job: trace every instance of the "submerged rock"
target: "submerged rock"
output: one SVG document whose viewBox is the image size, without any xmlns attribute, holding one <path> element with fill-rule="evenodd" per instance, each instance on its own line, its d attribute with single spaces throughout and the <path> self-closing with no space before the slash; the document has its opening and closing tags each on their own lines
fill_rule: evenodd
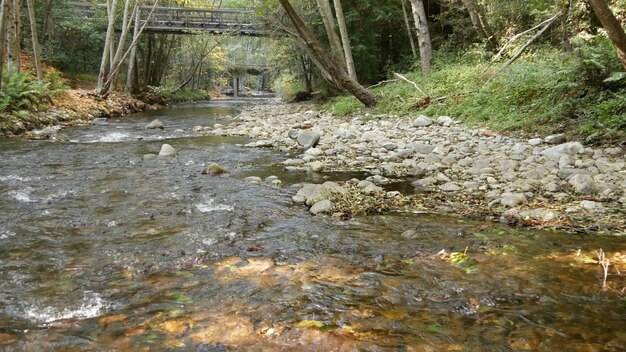
<svg viewBox="0 0 626 352">
<path fill-rule="evenodd" d="M 168 144 L 163 144 L 159 153 L 159 156 L 173 156 L 177 155 L 177 152 L 175 148 Z"/>
<path fill-rule="evenodd" d="M 204 175 L 219 175 L 223 174 L 228 173 L 228 170 L 227 170 L 218 164 L 216 163 L 211 163 L 211 164 L 207 166 L 207 168 L 201 173 Z"/>
<path fill-rule="evenodd" d="M 164 125 L 163 122 L 158 119 L 155 119 L 147 125 L 146 126 L 145 128 L 148 129 L 164 129 Z"/>
</svg>

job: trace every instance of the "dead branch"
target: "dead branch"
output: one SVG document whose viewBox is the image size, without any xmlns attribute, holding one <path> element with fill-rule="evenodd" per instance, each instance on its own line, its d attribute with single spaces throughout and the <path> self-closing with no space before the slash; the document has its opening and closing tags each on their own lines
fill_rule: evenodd
<svg viewBox="0 0 626 352">
<path fill-rule="evenodd" d="M 371 89 L 389 83 L 396 82 L 399 80 L 395 79 L 390 79 L 392 80 L 385 80 L 373 85 L 370 86 L 366 88 L 368 89 Z"/>
<path fill-rule="evenodd" d="M 394 73 L 394 76 L 401 80 L 405 82 L 413 85 L 421 94 L 425 96 L 430 96 L 424 92 L 416 83 L 410 80 L 404 76 L 398 73 Z"/>
</svg>

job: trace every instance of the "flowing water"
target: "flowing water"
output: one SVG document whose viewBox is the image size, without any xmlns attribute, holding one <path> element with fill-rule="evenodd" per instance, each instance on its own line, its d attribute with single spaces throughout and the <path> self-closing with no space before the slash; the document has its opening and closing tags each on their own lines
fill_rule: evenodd
<svg viewBox="0 0 626 352">
<path fill-rule="evenodd" d="M 235 105 L 224 102 L 182 106 L 136 115 L 100 126 L 63 129 L 67 142 L 0 139 L 0 350 L 13 351 L 173 351 L 282 350 L 305 351 L 626 351 L 626 302 L 619 290 L 626 282 L 611 270 L 609 290 L 602 291 L 602 270 L 598 264 L 585 264 L 583 258 L 602 248 L 611 255 L 626 254 L 624 239 L 507 228 L 496 224 L 426 214 L 394 214 L 341 221 L 326 217 L 311 217 L 304 207 L 291 204 L 292 182 L 325 181 L 323 176 L 288 174 L 273 166 L 286 157 L 274 151 L 244 148 L 247 138 L 201 137 L 189 132 L 194 125 L 228 124 L 224 116 L 236 114 Z M 283 188 L 248 184 L 243 177 L 275 173 L 286 182 Z M 141 160 L 145 153 L 158 153 L 164 138 L 179 151 L 178 157 Z M 438 254 L 442 249 L 448 253 L 465 251 L 471 262 L 455 265 Z M 226 176 L 205 176 L 200 172 L 213 161 L 231 170 Z M 145 124 L 157 117 L 166 122 L 166 131 L 144 130 Z M 348 178 L 353 175 L 334 174 L 326 177 Z"/>
</svg>

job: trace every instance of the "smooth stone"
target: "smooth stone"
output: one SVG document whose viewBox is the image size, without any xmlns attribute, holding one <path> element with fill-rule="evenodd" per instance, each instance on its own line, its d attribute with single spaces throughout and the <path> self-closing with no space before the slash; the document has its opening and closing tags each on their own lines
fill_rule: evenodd
<svg viewBox="0 0 626 352">
<path fill-rule="evenodd" d="M 321 214 L 322 213 L 326 213 L 330 212 L 333 208 L 334 206 L 333 204 L 330 200 L 326 199 L 315 203 L 310 209 L 309 212 L 313 215 Z"/>
<path fill-rule="evenodd" d="M 172 145 L 167 144 L 163 144 L 160 150 L 159 155 L 160 156 L 175 156 L 177 153 L 176 149 L 171 146 Z"/>
<path fill-rule="evenodd" d="M 566 138 L 564 134 L 557 134 L 553 135 L 550 135 L 544 138 L 544 142 L 550 144 L 560 144 L 565 142 L 566 140 Z"/>
<path fill-rule="evenodd" d="M 255 184 L 259 185 L 262 183 L 262 179 L 260 177 L 254 176 L 245 177 L 243 181 L 250 184 Z"/>
<path fill-rule="evenodd" d="M 148 160 L 153 159 L 157 157 L 157 155 L 152 153 L 147 154 L 143 155 L 142 159 L 145 161 Z"/>
<path fill-rule="evenodd" d="M 426 127 L 431 125 L 435 122 L 432 119 L 426 116 L 422 115 L 420 115 L 412 123 L 414 127 Z"/>
<path fill-rule="evenodd" d="M 314 147 L 318 144 L 321 137 L 321 134 L 317 132 L 313 131 L 305 131 L 300 134 L 297 139 L 297 143 L 303 148 L 307 150 Z"/>
<path fill-rule="evenodd" d="M 288 133 L 288 137 L 292 139 L 293 140 L 297 140 L 300 133 L 299 131 L 295 129 L 290 129 Z"/>
<path fill-rule="evenodd" d="M 528 140 L 528 144 L 530 144 L 532 146 L 537 146 L 544 142 L 543 141 L 543 140 L 539 138 L 536 138 Z"/>
<path fill-rule="evenodd" d="M 599 203 L 592 201 L 586 200 L 580 201 L 580 205 L 583 209 L 596 212 L 602 213 L 606 212 L 604 206 L 600 203 Z"/>
<path fill-rule="evenodd" d="M 512 208 L 525 203 L 527 202 L 527 199 L 525 195 L 520 193 L 504 193 L 500 202 L 500 204 L 507 207 Z"/>
<path fill-rule="evenodd" d="M 228 173 L 228 170 L 227 170 L 220 165 L 216 163 L 210 163 L 202 173 L 204 175 L 219 175 L 223 174 Z"/>
<path fill-rule="evenodd" d="M 436 122 L 440 125 L 447 127 L 451 126 L 454 122 L 454 120 L 448 116 L 439 116 Z"/>
<path fill-rule="evenodd" d="M 198 133 L 204 131 L 203 126 L 197 125 L 192 128 L 192 132 L 194 132 Z"/>
<path fill-rule="evenodd" d="M 579 142 L 570 142 L 561 144 L 560 144 L 542 151 L 541 154 L 551 158 L 559 158 L 563 155 L 574 155 L 582 151 L 585 147 Z"/>
<path fill-rule="evenodd" d="M 309 163 L 308 162 L 307 166 L 311 171 L 316 172 L 322 172 L 324 169 L 324 164 L 320 161 L 314 161 Z"/>
<path fill-rule="evenodd" d="M 164 125 L 163 122 L 158 119 L 155 119 L 147 125 L 144 127 L 147 129 L 164 129 Z"/>
<path fill-rule="evenodd" d="M 439 187 L 441 191 L 446 192 L 456 192 L 462 189 L 461 188 L 458 184 L 457 184 L 453 182 L 447 182 Z"/>
<path fill-rule="evenodd" d="M 109 123 L 108 118 L 94 118 L 92 122 L 93 125 L 108 125 Z"/>
</svg>

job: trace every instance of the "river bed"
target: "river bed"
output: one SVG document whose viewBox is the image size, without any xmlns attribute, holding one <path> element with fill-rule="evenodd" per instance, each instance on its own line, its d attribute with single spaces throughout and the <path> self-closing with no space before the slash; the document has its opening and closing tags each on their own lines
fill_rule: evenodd
<svg viewBox="0 0 626 352">
<path fill-rule="evenodd" d="M 99 351 L 106 350 L 277 351 L 626 351 L 626 302 L 622 291 L 626 280 L 611 267 L 607 290 L 602 288 L 603 274 L 599 264 L 590 264 L 600 248 L 617 264 L 623 266 L 626 248 L 623 238 L 517 229 L 492 223 L 428 214 L 389 214 L 342 221 L 328 217 L 311 217 L 304 207 L 292 204 L 293 183 L 351 178 L 353 174 L 289 174 L 276 166 L 287 157 L 275 151 L 241 147 L 249 141 L 246 137 L 199 136 L 190 131 L 197 125 L 228 124 L 237 106 L 226 101 L 181 106 L 133 115 L 104 125 L 63 129 L 66 142 L 0 139 L 0 351 Z M 246 183 L 245 176 L 273 174 L 285 181 L 282 188 Z M 164 142 L 170 144 L 180 152 L 177 156 L 143 161 L 143 154 L 157 153 Z M 200 171 L 215 161 L 231 172 L 221 176 L 205 176 Z M 143 126 L 157 117 L 165 123 L 166 130 L 146 130 Z M 449 253 L 464 253 L 470 260 L 454 264 Z"/>
</svg>

